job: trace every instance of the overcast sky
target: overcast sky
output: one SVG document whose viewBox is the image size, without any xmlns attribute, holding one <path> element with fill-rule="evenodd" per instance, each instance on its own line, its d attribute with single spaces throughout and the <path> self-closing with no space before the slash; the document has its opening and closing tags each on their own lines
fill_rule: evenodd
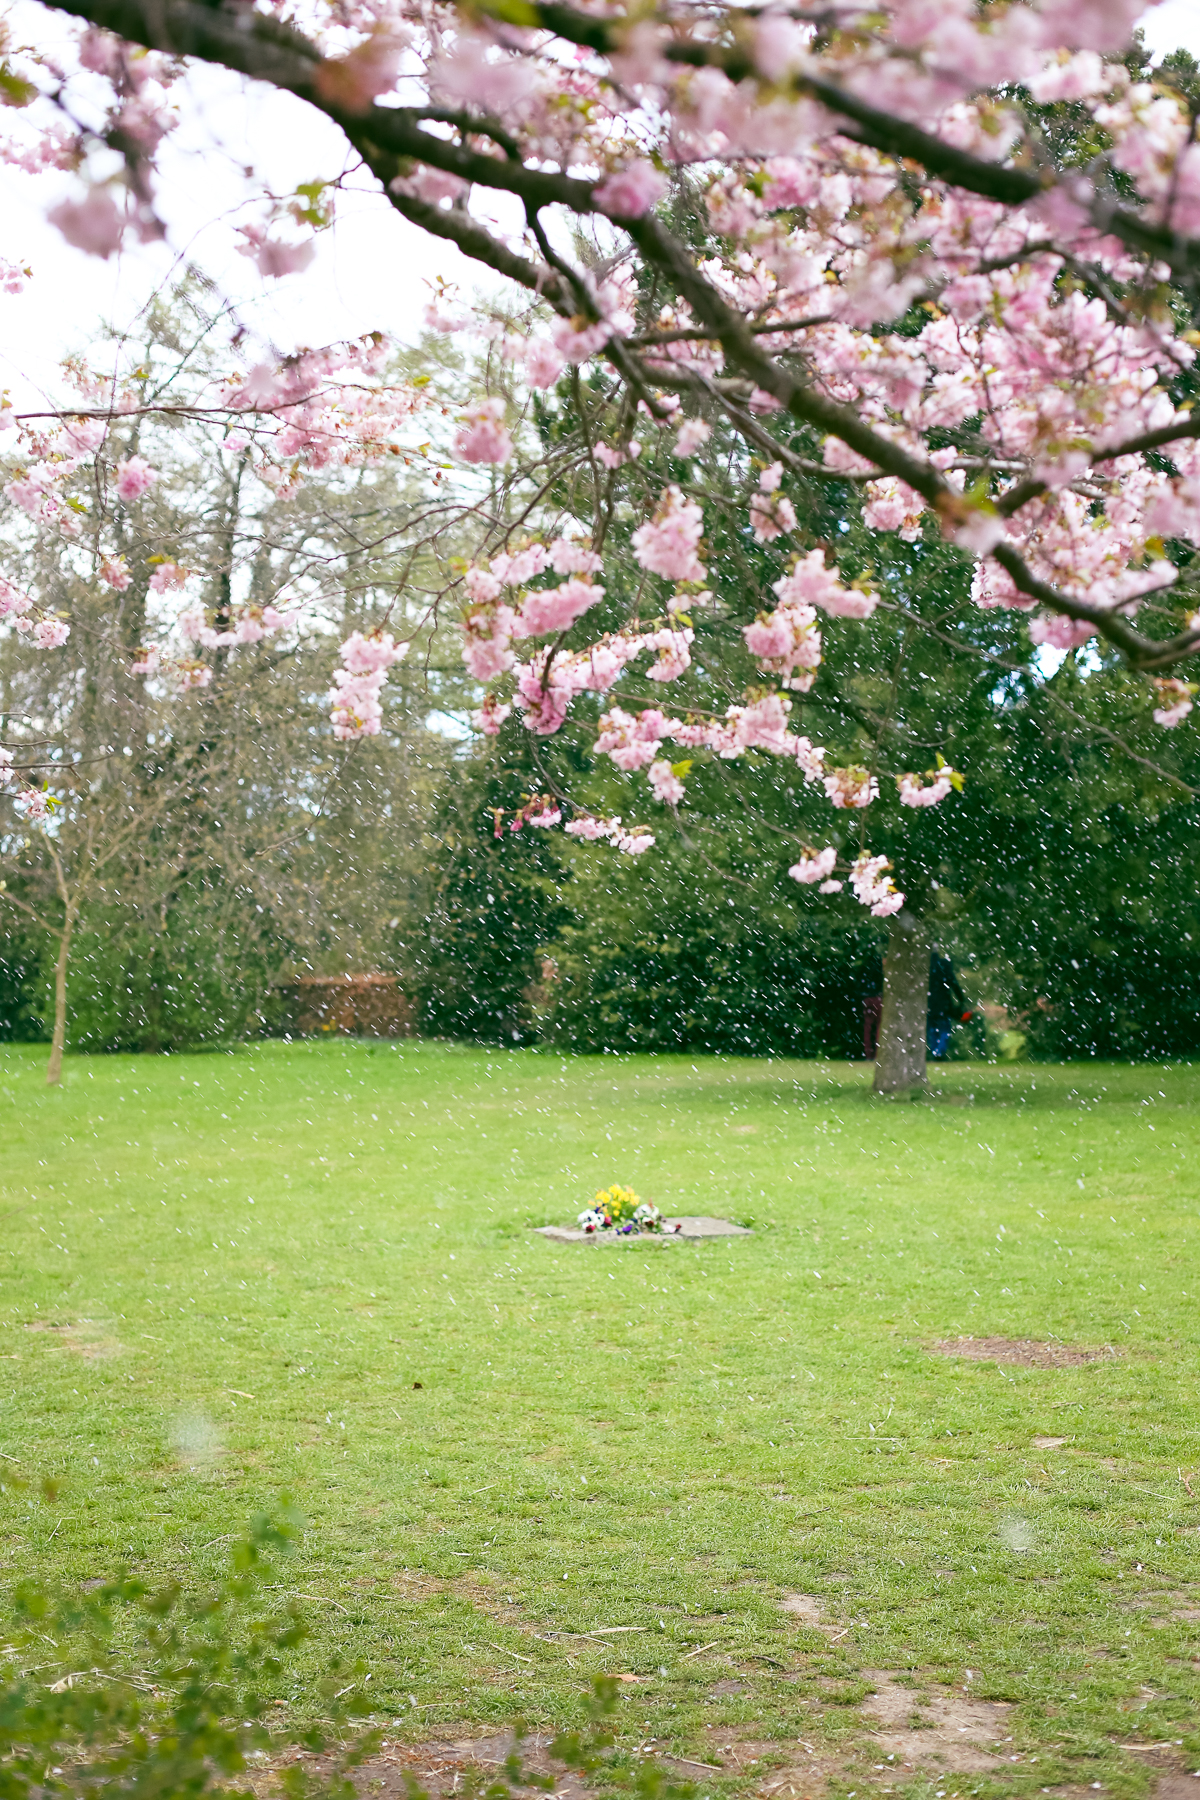
<svg viewBox="0 0 1200 1800">
<path fill-rule="evenodd" d="M 439 275 L 472 288 L 479 276 L 451 246 L 436 242 L 401 219 L 367 180 L 357 179 L 339 198 L 337 224 L 321 238 L 316 262 L 306 273 L 267 284 L 237 251 L 236 225 L 254 215 L 243 208 L 242 167 L 252 164 L 277 193 L 291 193 L 301 181 L 340 176 L 348 167 L 345 140 L 323 116 L 289 96 L 247 84 L 223 71 L 196 66 L 181 97 L 186 124 L 164 161 L 161 203 L 170 243 L 136 247 L 107 263 L 73 250 L 45 223 L 44 212 L 73 182 L 65 175 L 27 176 L 9 168 L 0 169 L 0 202 L 5 220 L 4 255 L 32 266 L 35 276 L 21 296 L 0 295 L 0 388 L 7 387 L 22 410 L 61 391 L 57 365 L 67 352 L 85 347 L 101 317 L 129 325 L 148 296 L 191 258 L 211 276 L 266 345 L 285 351 L 379 329 L 407 342 L 418 335 L 431 280 Z M 1166 0 L 1143 19 L 1147 43 L 1157 56 L 1181 44 L 1200 56 L 1200 0 Z M 44 29 L 48 15 L 26 2 L 18 16 L 27 36 Z"/>
</svg>

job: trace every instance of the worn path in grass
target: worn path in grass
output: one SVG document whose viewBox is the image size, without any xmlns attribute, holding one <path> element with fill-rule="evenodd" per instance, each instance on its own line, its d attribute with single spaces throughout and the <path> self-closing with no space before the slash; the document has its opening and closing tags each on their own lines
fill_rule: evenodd
<svg viewBox="0 0 1200 1800">
<path fill-rule="evenodd" d="M 311 1523 L 288 1585 L 309 1598 L 320 1658 L 334 1650 L 368 1659 L 380 1705 L 409 1738 L 522 1714 L 546 1727 L 568 1722 L 593 1672 L 623 1676 L 622 1740 L 736 1773 L 779 1795 L 901 1787 L 929 1768 L 931 1793 L 1147 1792 L 1151 1743 L 1188 1791 L 1199 1762 L 1200 1550 L 1196 1431 L 1200 1338 L 1200 1070 L 944 1067 L 938 1100 L 908 1106 L 874 1100 L 866 1067 L 671 1057 L 568 1059 L 542 1053 L 338 1042 L 189 1057 L 69 1059 L 61 1091 L 45 1091 L 40 1050 L 0 1051 L 0 1450 L 32 1476 L 62 1479 L 57 1505 L 6 1497 L 0 1551 L 7 1574 L 92 1579 L 120 1565 L 201 1582 L 251 1513 L 289 1491 Z M 723 1214 L 755 1226 L 753 1237 L 702 1244 L 562 1246 L 527 1228 L 568 1218 L 613 1179 L 672 1210 Z M 1043 1369 L 935 1356 L 928 1346 L 965 1335 L 1060 1341 L 1114 1352 L 1083 1366 Z M 302 1712 L 309 1692 L 303 1669 L 282 1690 Z"/>
</svg>

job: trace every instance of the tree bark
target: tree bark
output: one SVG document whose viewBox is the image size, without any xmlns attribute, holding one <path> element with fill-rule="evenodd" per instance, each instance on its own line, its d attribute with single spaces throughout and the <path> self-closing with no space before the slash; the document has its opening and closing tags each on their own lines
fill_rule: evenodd
<svg viewBox="0 0 1200 1800">
<path fill-rule="evenodd" d="M 900 1094 L 926 1085 L 926 1041 L 931 945 L 930 937 L 922 921 L 905 908 L 895 915 L 890 926 L 885 966 L 883 1002 L 873 1085 L 877 1094 Z"/>
<path fill-rule="evenodd" d="M 54 1006 L 54 1020 L 50 1058 L 47 1066 L 46 1085 L 56 1085 L 60 1083 L 65 1040 L 65 1026 L 67 974 L 74 921 L 73 909 L 67 908 L 55 967 Z"/>
</svg>

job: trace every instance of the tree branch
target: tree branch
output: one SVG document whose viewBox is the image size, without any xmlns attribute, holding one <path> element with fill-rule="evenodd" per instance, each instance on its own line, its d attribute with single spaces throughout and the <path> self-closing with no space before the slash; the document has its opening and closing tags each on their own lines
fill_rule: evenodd
<svg viewBox="0 0 1200 1800">
<path fill-rule="evenodd" d="M 1056 184 L 1053 170 L 1035 172 L 991 162 L 958 148 L 913 123 L 877 109 L 845 89 L 814 76 L 798 74 L 791 79 L 794 94 L 810 96 L 853 125 L 846 135 L 896 158 L 918 163 L 930 176 L 1009 207 L 1027 205 Z M 1148 221 L 1116 203 L 1111 197 L 1096 192 L 1092 206 L 1092 224 L 1142 254 L 1165 261 L 1177 275 L 1200 276 L 1200 241 Z M 529 9 L 546 28 L 565 39 L 608 55 L 621 50 L 620 28 L 552 0 L 533 1 Z M 763 77 L 755 61 L 744 46 L 706 42 L 696 39 L 677 39 L 662 46 L 664 60 L 692 67 L 718 67 L 735 83 Z"/>
</svg>

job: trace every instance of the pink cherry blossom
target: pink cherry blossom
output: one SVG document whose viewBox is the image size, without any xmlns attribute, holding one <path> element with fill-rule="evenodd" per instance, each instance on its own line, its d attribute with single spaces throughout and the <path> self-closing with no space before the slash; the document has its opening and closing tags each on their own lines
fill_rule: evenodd
<svg viewBox="0 0 1200 1800">
<path fill-rule="evenodd" d="M 350 741 L 379 734 L 382 724 L 382 710 L 380 698 L 386 675 L 382 669 L 372 673 L 354 673 L 346 668 L 335 669 L 330 697 L 332 705 L 331 718 L 335 739 Z"/>
<path fill-rule="evenodd" d="M 462 653 L 463 661 L 468 670 L 478 681 L 489 682 L 513 667 L 515 659 L 506 640 L 498 638 L 488 639 L 467 638 L 464 643 Z"/>
<path fill-rule="evenodd" d="M 332 704 L 331 717 L 334 737 L 342 741 L 351 741 L 378 734 L 382 727 L 382 695 L 388 669 L 407 655 L 408 643 L 395 643 L 390 633 L 378 628 L 368 636 L 356 631 L 350 634 L 341 647 L 342 666 L 334 671 L 332 688 L 329 697 Z"/>
<path fill-rule="evenodd" d="M 588 841 L 592 841 L 612 837 L 620 827 L 620 819 L 605 820 L 588 814 L 579 814 L 564 825 L 564 831 L 569 835 Z"/>
<path fill-rule="evenodd" d="M 113 591 L 122 592 L 128 588 L 132 580 L 132 575 L 122 556 L 101 558 L 100 577 Z"/>
<path fill-rule="evenodd" d="M 172 588 L 181 586 L 186 582 L 189 572 L 176 562 L 168 560 L 157 565 L 152 573 L 148 584 L 151 592 L 162 593 Z M 128 579 L 124 585 L 128 585 Z"/>
<path fill-rule="evenodd" d="M 656 760 L 664 731 L 657 728 L 664 718 L 657 710 L 638 719 L 618 707 L 600 716 L 599 735 L 594 745 L 597 755 L 608 755 L 619 769 L 630 772 L 646 767 Z"/>
<path fill-rule="evenodd" d="M 484 603 L 497 599 L 502 590 L 502 581 L 494 571 L 484 569 L 475 564 L 467 569 L 463 578 L 465 586 L 473 601 Z"/>
<path fill-rule="evenodd" d="M 601 210 L 616 218 L 639 218 L 663 198 L 668 188 L 667 180 L 650 162 L 638 160 L 609 176 L 594 190 L 593 199 Z"/>
<path fill-rule="evenodd" d="M 1029 622 L 1029 633 L 1032 643 L 1068 651 L 1087 642 L 1095 636 L 1095 626 L 1087 621 L 1078 621 L 1063 615 L 1036 615 Z"/>
<path fill-rule="evenodd" d="M 694 638 L 694 632 L 689 628 L 665 628 L 646 635 L 642 641 L 644 647 L 657 651 L 656 659 L 646 670 L 647 678 L 657 682 L 668 682 L 679 678 L 691 664 L 690 646 Z"/>
<path fill-rule="evenodd" d="M 789 876 L 803 884 L 825 883 L 837 861 L 837 847 L 828 847 L 819 852 L 809 850 L 804 852 L 799 861 L 788 870 Z"/>
<path fill-rule="evenodd" d="M 633 533 L 632 543 L 636 559 L 643 568 L 672 580 L 703 582 L 706 572 L 696 553 L 703 533 L 703 515 L 699 504 L 685 499 L 678 487 L 670 485 L 663 493 L 655 517 Z"/>
<path fill-rule="evenodd" d="M 597 573 L 603 566 L 603 559 L 587 545 L 559 535 L 547 547 L 547 557 L 550 567 L 560 575 Z"/>
<path fill-rule="evenodd" d="M 551 337 L 553 346 L 567 362 L 585 362 L 607 343 L 612 334 L 611 325 L 604 319 L 596 321 L 580 315 L 569 320 L 559 319 L 552 328 Z"/>
<path fill-rule="evenodd" d="M 635 437 L 622 446 L 611 446 L 603 442 L 597 443 L 594 447 L 595 458 L 608 470 L 616 470 L 628 462 L 634 460 L 640 455 L 641 444 Z"/>
<path fill-rule="evenodd" d="M 821 779 L 827 796 L 833 806 L 842 809 L 863 809 L 879 796 L 878 781 L 864 768 L 852 766 L 826 770 Z"/>
<path fill-rule="evenodd" d="M 901 536 L 912 542 L 922 535 L 924 503 L 920 496 L 898 479 L 889 479 L 871 483 L 866 487 L 867 503 L 863 513 L 864 523 L 872 530 L 899 531 Z"/>
<path fill-rule="evenodd" d="M 760 615 L 757 621 L 744 628 L 743 633 L 747 646 L 755 656 L 765 663 L 783 659 L 792 647 L 794 637 L 790 614 L 787 608 L 781 608 L 771 615 Z"/>
<path fill-rule="evenodd" d="M 787 746 L 787 725 L 792 703 L 781 695 L 771 694 L 745 707 L 736 709 L 735 737 L 738 745 L 745 748 L 762 748 L 781 754 Z"/>
<path fill-rule="evenodd" d="M 948 767 L 944 767 L 926 784 L 918 775 L 904 774 L 897 778 L 900 803 L 908 807 L 918 809 L 937 805 L 952 792 L 955 772 Z"/>
<path fill-rule="evenodd" d="M 518 551 L 499 553 L 491 558 L 491 572 L 505 585 L 516 586 L 527 582 L 546 568 L 548 560 L 545 544 L 533 543 Z"/>
<path fill-rule="evenodd" d="M 157 482 L 159 475 L 143 458 L 136 455 L 119 463 L 116 469 L 116 491 L 120 500 L 127 502 L 135 500 Z"/>
<path fill-rule="evenodd" d="M 752 497 L 749 509 L 750 520 L 756 541 L 763 543 L 772 541 L 794 530 L 797 523 L 795 511 L 787 497 L 773 492 L 759 492 Z"/>
<path fill-rule="evenodd" d="M 127 221 L 126 216 L 117 206 L 108 187 L 92 186 L 80 201 L 64 200 L 49 210 L 47 216 L 70 245 L 106 260 L 121 246 Z"/>
<path fill-rule="evenodd" d="M 404 45 L 403 38 L 383 30 L 376 30 L 352 49 L 345 57 L 326 61 L 318 65 L 314 77 L 314 85 L 322 98 L 349 112 L 356 113 L 367 112 L 374 100 L 395 86 Z"/>
<path fill-rule="evenodd" d="M 367 637 L 356 629 L 344 642 L 341 648 L 341 657 L 344 667 L 354 675 L 365 675 L 387 670 L 406 656 L 410 645 L 406 643 L 396 643 L 390 633 L 379 628 Z"/>
<path fill-rule="evenodd" d="M 699 418 L 687 418 L 680 424 L 674 446 L 675 454 L 682 458 L 692 457 L 708 441 L 712 434 L 712 428 L 707 422 Z"/>
<path fill-rule="evenodd" d="M 494 695 L 489 693 L 480 708 L 472 712 L 471 717 L 475 727 L 486 735 L 493 736 L 498 734 L 503 723 L 510 716 L 512 709 L 509 704 L 499 702 Z"/>
<path fill-rule="evenodd" d="M 531 386 L 536 389 L 547 389 L 555 385 L 567 364 L 567 358 L 554 341 L 548 338 L 539 338 L 530 341 L 525 354 L 525 370 Z"/>
<path fill-rule="evenodd" d="M 501 465 L 510 460 L 514 447 L 510 434 L 503 422 L 504 404 L 501 399 L 484 399 L 469 408 L 454 441 L 454 452 L 466 463 Z"/>
<path fill-rule="evenodd" d="M 896 890 L 894 882 L 886 872 L 891 866 L 887 858 L 862 852 L 851 865 L 850 884 L 856 898 L 877 917 L 886 917 L 899 911 L 904 903 L 904 894 Z"/>
<path fill-rule="evenodd" d="M 604 596 L 605 588 L 580 579 L 569 579 L 557 587 L 527 592 L 517 617 L 513 634 L 518 636 L 543 635 L 565 631 L 587 610 Z"/>
<path fill-rule="evenodd" d="M 452 45 L 438 54 L 430 68 L 431 87 L 435 94 L 452 102 L 472 104 L 486 111 L 502 115 L 522 105 L 536 81 L 535 71 L 526 61 L 496 54 L 492 41 L 482 33 L 461 30 Z"/>
<path fill-rule="evenodd" d="M 43 617 L 34 627 L 32 635 L 33 640 L 40 648 L 57 648 L 65 644 L 70 635 L 70 625 L 61 619 Z"/>
<path fill-rule="evenodd" d="M 263 276 L 270 279 L 280 279 L 288 275 L 302 272 L 310 266 L 315 258 L 316 247 L 312 238 L 294 241 L 263 237 L 257 244 L 250 247 L 256 267 Z"/>
<path fill-rule="evenodd" d="M 774 584 L 774 591 L 787 607 L 817 607 L 834 616 L 864 619 L 870 617 L 878 603 L 878 596 L 870 591 L 844 587 L 836 569 L 826 569 L 823 550 L 817 548 L 798 560 L 790 574 Z"/>
<path fill-rule="evenodd" d="M 613 840 L 619 850 L 627 854 L 636 855 L 642 854 L 652 848 L 656 840 L 646 827 L 633 827 L 628 830 L 619 830 L 613 834 Z"/>
<path fill-rule="evenodd" d="M 674 772 L 670 763 L 664 760 L 657 760 L 650 765 L 648 772 L 648 779 L 655 798 L 664 804 L 677 805 L 682 801 L 685 795 L 685 787 L 683 782 Z"/>
<path fill-rule="evenodd" d="M 1153 685 L 1162 704 L 1153 710 L 1153 718 L 1159 725 L 1169 728 L 1177 726 L 1193 709 L 1197 685 L 1176 678 L 1160 677 L 1153 680 Z"/>
<path fill-rule="evenodd" d="M 410 195 L 436 206 L 446 201 L 455 201 L 467 193 L 467 184 L 462 178 L 450 172 L 421 166 L 410 175 L 396 177 L 389 185 L 389 191 L 403 195 Z M 438 328 L 431 313 L 427 312 L 426 321 L 432 330 Z"/>
</svg>

